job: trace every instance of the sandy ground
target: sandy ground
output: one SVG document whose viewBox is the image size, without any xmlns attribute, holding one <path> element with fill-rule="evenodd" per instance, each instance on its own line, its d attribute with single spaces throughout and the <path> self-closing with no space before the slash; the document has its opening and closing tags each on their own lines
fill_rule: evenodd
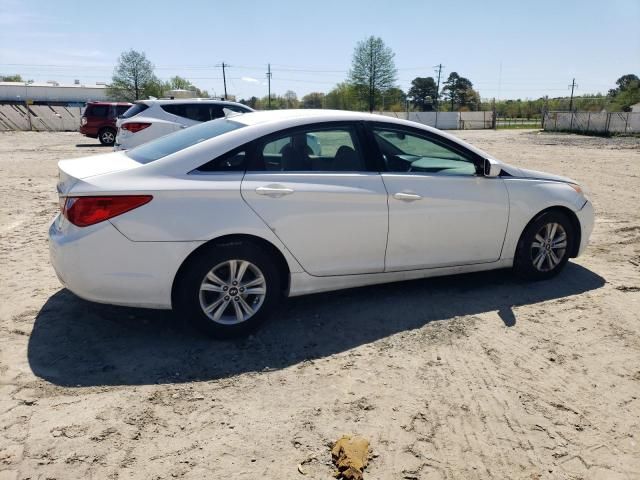
<svg viewBox="0 0 640 480">
<path fill-rule="evenodd" d="M 640 140 L 631 138 L 607 139 L 517 131 L 465 131 L 458 134 L 510 163 L 573 177 L 589 187 L 597 212 L 596 228 L 586 255 L 574 261 L 553 281 L 531 284 L 518 282 L 506 271 L 371 287 L 291 299 L 254 337 L 231 342 L 212 342 L 180 326 L 169 313 L 104 306 L 83 301 L 61 288 L 48 261 L 46 229 L 56 210 L 56 160 L 106 151 L 77 133 L 2 133 L 0 142 L 0 479 L 140 478 L 331 479 L 330 444 L 344 434 L 361 434 L 370 440 L 374 455 L 365 476 L 372 479 L 537 478 L 605 479 L 640 478 Z"/>
</svg>

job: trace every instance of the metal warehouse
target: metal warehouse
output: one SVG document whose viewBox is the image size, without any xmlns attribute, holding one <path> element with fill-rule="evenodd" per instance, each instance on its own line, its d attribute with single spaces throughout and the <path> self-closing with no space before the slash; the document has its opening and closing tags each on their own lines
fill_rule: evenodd
<svg viewBox="0 0 640 480">
<path fill-rule="evenodd" d="M 20 82 L 0 82 L 0 102 L 10 102 L 65 103 L 84 103 L 88 101 L 96 101 L 107 100 L 106 85 L 102 85 L 62 84 L 55 82 L 40 83 Z"/>
</svg>

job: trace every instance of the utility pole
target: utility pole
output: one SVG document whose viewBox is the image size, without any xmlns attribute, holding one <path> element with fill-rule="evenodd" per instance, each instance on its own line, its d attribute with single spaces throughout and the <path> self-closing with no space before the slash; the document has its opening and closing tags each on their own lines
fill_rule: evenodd
<svg viewBox="0 0 640 480">
<path fill-rule="evenodd" d="M 271 89 L 270 87 L 272 74 L 270 68 L 270 64 L 268 64 L 268 71 L 266 74 L 268 81 L 268 108 L 270 111 L 271 107 Z"/>
<path fill-rule="evenodd" d="M 496 130 L 497 128 L 497 111 L 496 109 L 495 96 L 492 101 L 492 129 Z"/>
<path fill-rule="evenodd" d="M 573 105 L 574 87 L 575 89 L 578 85 L 575 82 L 575 78 L 573 78 L 572 83 L 572 84 L 568 86 L 571 87 L 571 93 L 570 102 L 569 111 L 573 111 Z"/>
<path fill-rule="evenodd" d="M 437 89 L 436 94 L 436 111 L 438 110 L 439 104 L 439 89 L 441 77 L 441 73 L 443 66 L 444 65 L 440 64 L 436 66 L 438 69 Z"/>
<path fill-rule="evenodd" d="M 441 73 L 443 66 L 444 65 L 440 64 L 436 66 L 438 69 L 438 73 L 437 88 L 435 101 L 436 111 L 435 124 L 435 128 L 437 128 L 438 122 L 439 100 L 439 89 L 441 77 Z"/>
<path fill-rule="evenodd" d="M 227 98 L 227 93 L 226 80 L 225 67 L 229 65 L 225 65 L 224 61 L 223 60 L 222 65 L 223 80 L 224 88 L 224 93 L 225 101 Z"/>
</svg>

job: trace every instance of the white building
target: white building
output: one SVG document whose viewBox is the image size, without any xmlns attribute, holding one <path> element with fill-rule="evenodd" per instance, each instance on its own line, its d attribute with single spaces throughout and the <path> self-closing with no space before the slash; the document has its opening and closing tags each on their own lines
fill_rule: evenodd
<svg viewBox="0 0 640 480">
<path fill-rule="evenodd" d="M 38 83 L 18 82 L 0 82 L 0 102 L 4 101 L 21 102 L 29 101 L 38 102 L 54 102 L 77 103 L 84 103 L 88 101 L 97 101 L 108 100 L 106 92 L 106 85 L 102 84 L 88 85 L 78 84 L 59 84 L 56 82 Z"/>
<path fill-rule="evenodd" d="M 640 103 L 637 103 L 631 106 L 631 112 L 636 113 L 640 113 Z"/>
</svg>

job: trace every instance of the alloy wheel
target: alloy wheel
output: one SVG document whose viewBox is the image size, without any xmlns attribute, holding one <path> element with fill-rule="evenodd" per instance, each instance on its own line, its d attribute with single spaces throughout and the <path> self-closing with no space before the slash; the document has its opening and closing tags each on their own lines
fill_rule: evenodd
<svg viewBox="0 0 640 480">
<path fill-rule="evenodd" d="M 553 222 L 543 225 L 534 237 L 531 247 L 531 258 L 534 268 L 541 272 L 548 272 L 552 270 L 561 263 L 567 252 L 567 233 L 561 224 Z"/>
<path fill-rule="evenodd" d="M 200 306 L 207 317 L 214 322 L 226 325 L 233 325 L 245 322 L 258 312 L 265 300 L 267 288 L 265 276 L 257 266 L 247 260 L 232 259 L 221 263 L 212 268 L 205 276 L 200 285 L 199 294 Z"/>
<path fill-rule="evenodd" d="M 115 142 L 115 136 L 113 132 L 106 130 L 108 131 L 103 132 L 101 136 L 102 138 L 102 142 L 106 144 L 111 144 Z"/>
</svg>

